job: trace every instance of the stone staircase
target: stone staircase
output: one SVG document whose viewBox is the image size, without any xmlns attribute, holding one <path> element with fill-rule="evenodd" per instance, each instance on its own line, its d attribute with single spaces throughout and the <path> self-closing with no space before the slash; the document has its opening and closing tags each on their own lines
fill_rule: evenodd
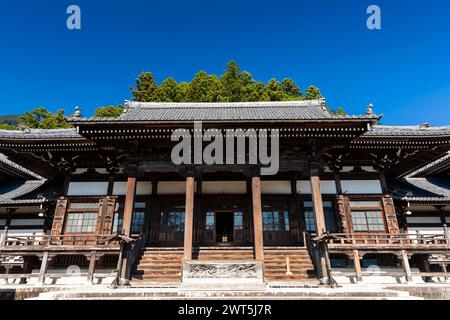
<svg viewBox="0 0 450 320">
<path fill-rule="evenodd" d="M 145 248 L 142 255 L 133 271 L 132 285 L 138 285 L 148 283 L 179 283 L 181 279 L 183 250 L 180 248 Z M 288 280 L 299 281 L 311 279 L 316 277 L 313 264 L 306 248 L 265 248 L 264 275 L 267 281 L 284 281 Z M 253 249 L 250 247 L 203 247 L 194 249 L 192 259 L 202 261 L 239 260 L 253 260 Z M 289 259 L 291 274 L 287 274 L 287 256 Z"/>
</svg>

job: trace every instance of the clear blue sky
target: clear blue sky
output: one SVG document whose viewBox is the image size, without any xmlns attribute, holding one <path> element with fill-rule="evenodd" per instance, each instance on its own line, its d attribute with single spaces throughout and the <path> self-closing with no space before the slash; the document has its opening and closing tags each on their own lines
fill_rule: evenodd
<svg viewBox="0 0 450 320">
<path fill-rule="evenodd" d="M 129 89 L 140 72 L 151 71 L 159 82 L 171 75 L 178 81 L 188 81 L 201 69 L 218 74 L 222 73 L 228 60 L 234 59 L 258 80 L 267 81 L 272 77 L 293 79 L 304 89 L 312 83 L 321 89 L 331 107 L 343 106 L 348 113 L 358 114 L 364 112 L 367 103 L 372 102 L 377 113 L 385 113 L 384 124 L 416 124 L 428 122 L 434 125 L 450 125 L 450 1 L 446 0 L 327 0 L 268 1 L 264 0 L 193 1 L 97 0 L 50 0 L 10 1 L 2 0 L 0 4 L 0 115 L 17 114 L 41 105 L 53 111 L 63 107 L 70 113 L 78 103 L 86 116 L 99 106 L 122 103 L 131 96 Z M 71 4 L 80 5 L 82 12 L 82 31 L 69 31 L 66 27 L 66 8 Z M 366 10 L 369 4 L 378 4 L 382 11 L 382 31 L 371 31 L 366 28 Z"/>
</svg>

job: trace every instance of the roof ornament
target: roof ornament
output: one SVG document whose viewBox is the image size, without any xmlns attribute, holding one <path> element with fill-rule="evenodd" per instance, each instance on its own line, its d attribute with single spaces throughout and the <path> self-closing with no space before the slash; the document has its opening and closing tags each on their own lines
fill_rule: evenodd
<svg viewBox="0 0 450 320">
<path fill-rule="evenodd" d="M 420 130 L 425 130 L 431 127 L 432 126 L 428 123 L 424 123 L 419 126 Z"/>
<path fill-rule="evenodd" d="M 25 124 L 21 124 L 20 126 L 20 130 L 24 133 L 28 134 L 31 133 L 31 129 Z"/>
<path fill-rule="evenodd" d="M 320 105 L 323 111 L 327 111 L 327 104 L 324 97 L 322 97 L 318 99 Z"/>
<path fill-rule="evenodd" d="M 369 104 L 368 105 L 366 109 L 366 115 L 372 116 L 373 114 L 374 116 L 373 109 L 373 104 L 371 103 Z"/>
<path fill-rule="evenodd" d="M 81 112 L 81 108 L 77 105 L 75 108 L 75 111 L 73 117 L 76 118 L 80 118 L 82 116 Z"/>
<path fill-rule="evenodd" d="M 127 100 L 125 100 L 124 106 L 123 113 L 126 113 L 131 107 L 131 101 Z"/>
</svg>

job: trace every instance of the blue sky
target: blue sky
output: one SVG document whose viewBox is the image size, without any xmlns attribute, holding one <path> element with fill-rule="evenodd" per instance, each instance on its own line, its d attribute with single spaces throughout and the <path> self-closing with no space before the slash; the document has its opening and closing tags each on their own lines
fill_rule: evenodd
<svg viewBox="0 0 450 320">
<path fill-rule="evenodd" d="M 37 106 L 43 106 L 53 111 L 63 108 L 72 113 L 75 105 L 80 105 L 85 115 L 90 115 L 97 106 L 123 103 L 130 95 L 129 88 L 141 71 L 151 71 L 159 82 L 170 75 L 179 81 L 188 81 L 201 69 L 211 73 L 222 74 L 227 61 L 234 59 L 258 80 L 267 81 L 271 78 L 292 77 L 304 90 L 312 83 L 321 89 L 331 107 L 343 106 L 348 113 L 361 114 L 369 102 L 375 104 L 375 112 L 384 114 L 383 124 L 416 124 L 428 122 L 434 125 L 450 125 L 450 0 L 411 0 L 345 0 L 289 1 L 285 0 L 171 1 L 54 0 L 12 1 L 0 0 L 0 115 L 25 112 Z M 69 31 L 66 27 L 66 8 L 72 4 L 80 5 L 82 13 L 82 31 Z M 366 9 L 371 4 L 380 5 L 382 12 L 382 30 L 367 30 L 366 25 Z"/>
</svg>

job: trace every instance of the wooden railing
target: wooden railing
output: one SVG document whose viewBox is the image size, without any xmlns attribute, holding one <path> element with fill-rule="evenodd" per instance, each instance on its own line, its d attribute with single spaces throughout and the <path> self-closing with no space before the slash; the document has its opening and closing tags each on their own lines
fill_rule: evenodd
<svg viewBox="0 0 450 320">
<path fill-rule="evenodd" d="M 330 247 L 347 246 L 400 246 L 412 246 L 441 247 L 450 245 L 450 237 L 448 233 L 438 234 L 429 234 L 425 235 L 421 234 L 396 234 L 374 233 L 365 233 L 341 234 L 337 233 L 335 234 L 329 234 L 326 239 Z"/>
<path fill-rule="evenodd" d="M 57 235 L 59 236 L 50 235 L 27 237 L 8 236 L 4 238 L 0 244 L 0 250 L 22 249 L 55 248 L 61 246 L 65 247 L 69 246 L 76 247 L 104 247 L 119 246 L 119 240 L 114 233 L 113 235 Z"/>
</svg>

